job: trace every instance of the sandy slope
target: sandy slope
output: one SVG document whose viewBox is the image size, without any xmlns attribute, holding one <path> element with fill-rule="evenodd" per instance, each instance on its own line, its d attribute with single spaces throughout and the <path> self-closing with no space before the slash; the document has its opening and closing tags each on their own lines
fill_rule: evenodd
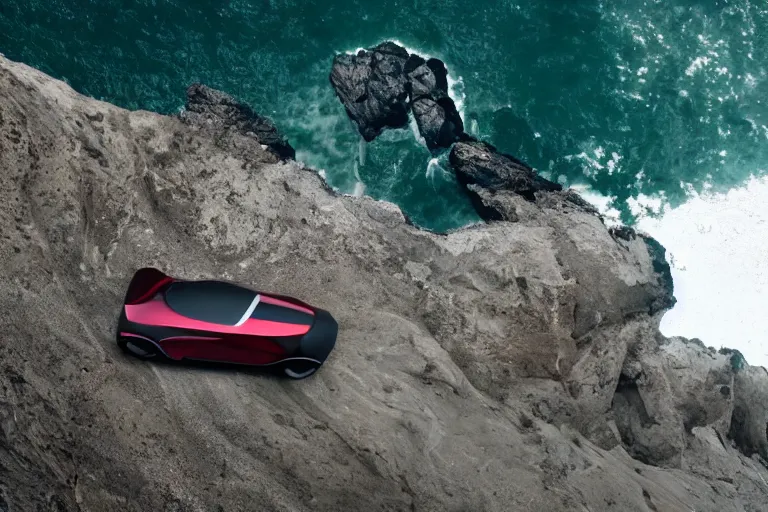
<svg viewBox="0 0 768 512">
<path fill-rule="evenodd" d="M 64 84 L 0 56 L 0 384 L 0 510 L 168 511 L 307 510 L 545 510 L 697 511 L 768 510 L 768 440 L 763 432 L 768 408 L 768 375 L 762 367 L 733 371 L 729 359 L 683 339 L 664 340 L 657 331 L 660 313 L 651 306 L 666 294 L 643 239 L 611 237 L 598 218 L 554 197 L 537 205 L 514 197 L 500 198 L 516 208 L 518 222 L 501 222 L 440 236 L 411 228 L 393 204 L 333 195 L 313 171 L 280 161 L 250 136 L 144 112 L 131 113 L 78 95 Z M 154 365 L 126 358 L 114 344 L 114 325 L 125 286 L 136 268 L 151 265 L 183 277 L 225 277 L 305 299 L 328 309 L 340 320 L 339 344 L 324 368 L 307 381 L 289 382 L 256 373 Z M 738 446 L 726 437 L 736 431 Z"/>
</svg>

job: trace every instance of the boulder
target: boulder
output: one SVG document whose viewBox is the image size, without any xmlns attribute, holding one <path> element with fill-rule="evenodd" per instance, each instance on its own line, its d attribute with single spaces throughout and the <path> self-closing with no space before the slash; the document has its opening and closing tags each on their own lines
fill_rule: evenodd
<svg viewBox="0 0 768 512">
<path fill-rule="evenodd" d="M 344 54 L 335 56 L 330 76 L 330 80 L 349 117 L 355 122 L 362 137 L 370 142 L 386 128 L 400 128 L 407 125 L 409 109 L 413 111 L 420 133 L 431 152 L 441 148 L 449 148 L 454 142 L 465 139 L 463 122 L 452 99 L 448 95 L 447 69 L 441 60 L 433 58 L 426 60 L 417 54 L 409 54 L 407 50 L 392 42 L 386 42 L 367 50 L 362 50 L 354 55 Z"/>
<path fill-rule="evenodd" d="M 342 54 L 334 58 L 330 77 L 330 81 L 351 120 L 357 125 L 359 132 L 365 140 L 370 142 L 386 128 L 401 128 L 408 124 L 407 83 L 404 68 L 410 56 L 405 49 L 392 42 L 385 42 L 369 50 L 360 50 L 356 55 Z"/>
<path fill-rule="evenodd" d="M 440 148 L 449 148 L 454 142 L 466 138 L 463 129 L 463 122 L 451 98 L 445 96 L 436 101 L 429 97 L 422 97 L 415 100 L 412 104 L 412 108 L 421 136 L 425 139 L 427 146 L 431 151 Z"/>
</svg>

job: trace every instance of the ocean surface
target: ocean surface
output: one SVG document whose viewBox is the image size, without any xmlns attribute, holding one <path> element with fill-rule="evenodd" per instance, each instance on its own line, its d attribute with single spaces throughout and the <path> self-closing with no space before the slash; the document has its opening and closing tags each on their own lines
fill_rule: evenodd
<svg viewBox="0 0 768 512">
<path fill-rule="evenodd" d="M 751 315 L 763 317 L 768 309 L 768 246 L 768 76 L 768 3 L 754 0 L 479 1 L 435 0 L 323 1 L 281 0 L 0 0 L 0 52 L 65 80 L 79 92 L 128 108 L 173 113 L 183 108 L 185 87 L 196 81 L 227 91 L 274 120 L 297 151 L 297 159 L 322 171 L 330 184 L 343 193 L 368 195 L 397 203 L 416 224 L 441 232 L 479 221 L 447 166 L 447 154 L 431 155 L 409 129 L 388 131 L 373 143 L 363 144 L 329 85 L 328 75 L 333 55 L 394 39 L 413 51 L 444 60 L 451 76 L 451 93 L 458 104 L 469 132 L 527 161 L 545 176 L 581 191 L 614 221 L 635 225 L 655 235 L 669 249 L 680 304 L 664 318 L 663 332 L 698 337 L 710 345 L 740 348 L 751 364 L 768 364 L 768 326 Z"/>
</svg>

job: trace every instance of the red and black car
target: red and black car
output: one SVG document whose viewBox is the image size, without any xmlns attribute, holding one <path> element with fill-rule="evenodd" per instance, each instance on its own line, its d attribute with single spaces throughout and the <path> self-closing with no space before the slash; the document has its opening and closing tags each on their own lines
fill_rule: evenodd
<svg viewBox="0 0 768 512">
<path fill-rule="evenodd" d="M 168 358 L 175 361 L 188 360 L 277 367 L 289 378 L 302 379 L 311 375 L 322 365 L 334 347 L 338 330 L 337 323 L 330 313 L 290 297 L 256 291 L 244 286 L 220 280 L 185 280 L 173 278 L 154 268 L 142 268 L 134 274 L 125 297 L 117 328 L 117 343 L 125 352 L 142 359 Z"/>
</svg>

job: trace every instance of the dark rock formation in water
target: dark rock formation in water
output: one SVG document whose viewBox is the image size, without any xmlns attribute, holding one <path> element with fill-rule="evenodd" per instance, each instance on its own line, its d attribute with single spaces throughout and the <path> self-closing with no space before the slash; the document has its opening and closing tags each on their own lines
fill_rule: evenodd
<svg viewBox="0 0 768 512">
<path fill-rule="evenodd" d="M 443 62 L 433 57 L 426 61 L 419 56 L 413 54 L 406 65 L 407 82 L 411 108 L 421 134 L 430 150 L 450 147 L 454 142 L 469 138 L 464 132 L 464 124 L 453 101 L 448 94 L 447 70 Z"/>
<path fill-rule="evenodd" d="M 663 337 L 657 329 L 672 290 L 660 249 L 628 231 L 611 231 L 570 191 L 560 191 L 531 177 L 523 164 L 481 151 L 514 186 L 472 164 L 473 189 L 506 220 L 437 235 L 408 225 L 398 207 L 385 201 L 331 194 L 318 174 L 295 161 L 280 161 L 269 147 L 258 143 L 236 109 L 215 107 L 177 117 L 125 110 L 80 95 L 62 82 L 0 57 L 0 324 L 0 510 L 167 511 L 294 510 L 491 511 L 570 512 L 575 511 L 765 511 L 768 475 L 768 374 L 732 354 L 718 353 L 693 340 Z M 332 311 L 341 324 L 337 346 L 322 370 L 306 381 L 290 384 L 254 371 L 144 362 L 128 358 L 115 344 L 115 325 L 129 279 L 140 266 L 156 266 L 176 276 L 223 278 L 309 300 Z"/>
<path fill-rule="evenodd" d="M 511 192 L 523 197 L 529 201 L 535 201 L 537 192 L 547 192 L 562 191 L 562 186 L 538 176 L 532 168 L 514 157 L 500 153 L 491 144 L 472 140 L 471 142 L 459 142 L 454 145 L 448 158 L 459 183 L 464 186 L 479 215 L 486 220 L 516 220 L 509 210 L 490 197 L 498 192 Z"/>
<path fill-rule="evenodd" d="M 640 237 L 647 246 L 654 270 L 658 275 L 663 276 L 661 283 L 664 293 L 662 294 L 664 300 L 650 304 L 650 310 L 651 314 L 661 311 L 670 309 L 676 304 L 676 300 L 673 295 L 674 291 L 673 279 L 671 273 L 671 268 L 666 258 L 666 250 L 659 242 L 649 235 L 641 234 Z"/>
<path fill-rule="evenodd" d="M 371 141 L 386 128 L 398 128 L 406 126 L 408 122 L 408 94 L 404 69 L 409 56 L 405 49 L 391 42 L 386 42 L 368 50 L 362 50 L 355 55 L 337 55 L 334 59 L 330 79 L 332 85 L 345 107 L 348 115 L 357 125 L 360 133 L 366 141 Z"/>
<path fill-rule="evenodd" d="M 448 97 L 444 97 L 437 100 L 429 97 L 421 97 L 414 100 L 411 106 L 420 134 L 424 138 L 428 148 L 433 151 L 439 148 L 447 148 L 457 141 L 469 138 L 463 131 L 463 123 L 452 99 Z"/>
<path fill-rule="evenodd" d="M 244 135 L 252 135 L 262 144 L 268 146 L 272 152 L 282 159 L 295 159 L 295 150 L 286 140 L 271 121 L 255 112 L 251 107 L 238 101 L 229 95 L 201 84 L 192 84 L 187 91 L 187 99 L 185 109 L 180 115 L 183 121 L 217 129 L 232 129 Z"/>
<path fill-rule="evenodd" d="M 540 191 L 562 191 L 562 186 L 538 176 L 533 169 L 523 162 L 511 156 L 500 153 L 491 145 L 484 142 L 474 141 L 472 142 L 462 142 L 455 144 L 450 154 L 450 161 L 459 182 L 464 185 L 475 184 L 494 191 L 507 190 L 520 195 L 531 201 L 535 201 L 535 194 Z"/>
<path fill-rule="evenodd" d="M 408 119 L 408 109 L 412 110 L 420 132 L 430 150 L 449 147 L 456 141 L 465 139 L 463 122 L 452 99 L 448 95 L 447 71 L 443 62 L 433 58 L 426 60 L 415 54 L 411 55 L 403 48 L 391 42 L 386 42 L 367 50 L 361 50 L 355 55 L 337 55 L 334 60 L 330 76 L 330 80 L 348 115 L 356 124 L 360 133 L 366 141 L 371 141 L 386 128 L 400 128 L 406 126 Z"/>
</svg>

